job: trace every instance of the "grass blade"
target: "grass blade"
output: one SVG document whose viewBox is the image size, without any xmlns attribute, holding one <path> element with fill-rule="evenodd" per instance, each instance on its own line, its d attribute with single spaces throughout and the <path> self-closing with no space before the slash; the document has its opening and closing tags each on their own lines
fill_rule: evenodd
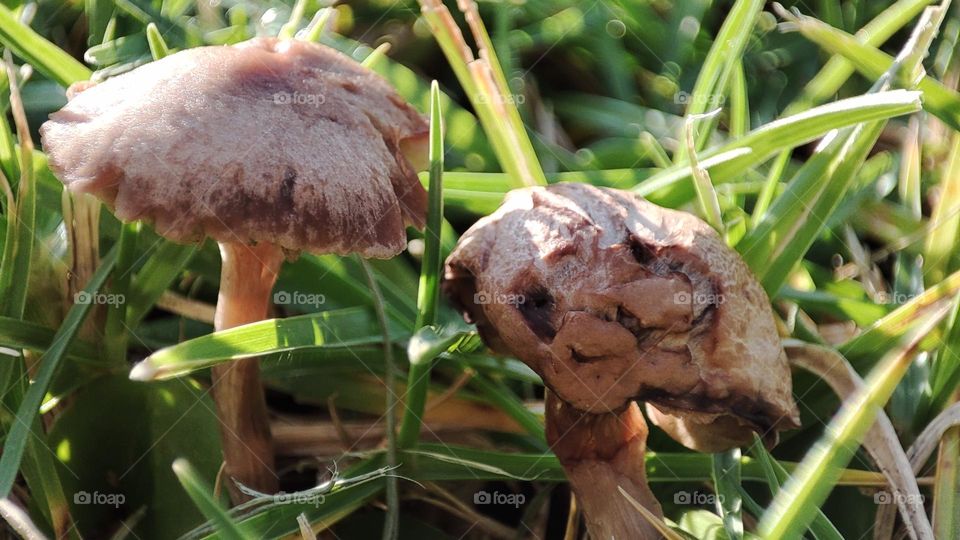
<svg viewBox="0 0 960 540">
<path fill-rule="evenodd" d="M 427 222 L 424 241 L 424 251 L 418 293 L 418 311 L 415 331 L 436 324 L 442 262 L 441 257 L 443 206 L 442 179 L 443 171 L 443 126 L 438 83 L 434 81 L 431 86 L 430 142 L 429 151 L 430 164 L 428 192 L 429 200 Z M 421 420 L 425 406 L 432 362 L 433 358 L 412 358 L 408 375 L 408 392 L 405 400 L 406 406 L 397 444 L 402 448 L 414 446 L 419 436 Z"/>
<path fill-rule="evenodd" d="M 65 87 L 75 82 L 90 79 L 91 71 L 67 53 L 45 39 L 28 27 L 20 23 L 11 11 L 5 5 L 0 5 L 0 42 L 38 70 Z"/>
<path fill-rule="evenodd" d="M 863 44 L 853 36 L 810 17 L 798 15 L 792 21 L 797 29 L 807 38 L 831 54 L 840 55 L 855 66 L 861 74 L 869 79 L 876 80 L 894 65 L 894 58 L 871 46 Z M 923 107 L 956 130 L 960 130 L 960 95 L 932 77 L 925 76 L 917 80 L 905 79 L 904 86 L 914 87 L 923 92 Z"/>
<path fill-rule="evenodd" d="M 184 269 L 199 248 L 197 245 L 182 245 L 162 240 L 160 246 L 144 263 L 131 284 L 129 297 L 127 303 L 126 324 L 131 329 L 136 329 L 142 320 L 174 280 Z"/>
<path fill-rule="evenodd" d="M 889 349 L 913 327 L 923 320 L 927 312 L 946 299 L 956 296 L 960 290 L 960 271 L 952 274 L 936 285 L 929 287 L 922 293 L 879 320 L 856 336 L 838 347 L 838 351 L 856 367 L 861 368 L 869 365 L 868 360 L 875 351 Z"/>
<path fill-rule="evenodd" d="M 159 60 L 171 54 L 171 52 L 155 23 L 151 22 L 146 26 L 146 34 L 151 55 L 154 60 Z"/>
<path fill-rule="evenodd" d="M 709 105 L 722 102 L 722 97 L 726 92 L 737 66 L 741 59 L 752 34 L 752 30 L 764 4 L 763 0 L 737 0 L 730 10 L 713 43 L 702 66 L 692 93 L 686 113 L 688 117 L 695 117 L 706 113 Z M 705 127 L 701 129 L 693 150 L 701 150 L 712 133 L 715 119 L 707 121 Z M 688 150 L 681 146 L 673 162 L 680 164 L 688 158 Z"/>
<path fill-rule="evenodd" d="M 183 375 L 227 361 L 301 349 L 334 348 L 345 348 L 382 343 L 382 337 L 376 322 L 365 308 L 349 308 L 280 319 L 272 319 L 217 332 L 183 342 L 156 352 L 135 366 L 129 375 L 135 380 L 163 380 Z M 405 335 L 391 324 L 390 335 L 396 340 Z"/>
<path fill-rule="evenodd" d="M 213 523 L 221 538 L 232 540 L 250 540 L 254 537 L 244 533 L 233 521 L 227 513 L 220 505 L 212 493 L 211 489 L 199 476 L 190 464 L 183 458 L 175 460 L 172 467 L 184 490 L 204 516 Z"/>
<path fill-rule="evenodd" d="M 908 334 L 903 344 L 886 354 L 867 379 L 865 387 L 846 400 L 837 414 L 830 422 L 823 437 L 807 454 L 790 479 L 774 499 L 758 525 L 761 536 L 774 540 L 799 537 L 812 521 L 815 509 L 823 502 L 836 483 L 838 471 L 848 463 L 866 432 L 872 424 L 877 412 L 887 401 L 906 370 L 920 342 L 945 316 L 949 307 L 945 301 L 925 316 L 917 328 Z"/>
<path fill-rule="evenodd" d="M 40 360 L 40 366 L 17 411 L 16 419 L 5 441 L 3 454 L 0 458 L 0 498 L 8 496 L 15 480 L 20 463 L 31 429 L 37 416 L 43 398 L 72 340 L 77 333 L 91 307 L 90 303 L 72 305 L 63 323 L 56 333 L 52 344 Z M 114 247 L 101 261 L 100 265 L 84 289 L 84 294 L 93 295 L 100 290 L 112 270 L 117 258 L 117 251 Z"/>
<path fill-rule="evenodd" d="M 778 152 L 804 144 L 822 137 L 831 131 L 870 121 L 881 120 L 915 112 L 921 108 L 920 93 L 901 90 L 894 90 L 841 100 L 814 108 L 767 124 L 752 131 L 742 138 L 718 147 L 708 149 L 698 154 L 701 164 L 710 174 L 714 184 L 735 181 L 749 168 L 761 163 Z M 651 176 L 635 187 L 634 191 L 645 197 L 681 182 L 688 182 L 693 177 L 689 164 L 680 164 Z"/>
<path fill-rule="evenodd" d="M 393 355 L 393 349 L 383 297 L 372 269 L 366 260 L 361 259 L 361 264 L 371 292 L 374 311 L 382 334 L 385 371 L 384 385 L 386 398 L 385 413 L 387 451 L 386 452 L 386 466 L 392 469 L 397 466 L 396 417 L 396 408 L 398 400 L 394 383 L 395 373 L 395 365 Z M 382 536 L 383 540 L 397 540 L 399 525 L 399 498 L 397 480 L 395 476 L 391 475 L 386 478 L 387 513 Z"/>
<path fill-rule="evenodd" d="M 717 513 L 722 517 L 725 530 L 729 539 L 734 540 L 743 538 L 743 526 L 741 513 L 742 499 L 740 495 L 741 485 L 741 452 L 739 448 L 712 455 L 712 477 L 716 492 L 718 496 L 716 499 Z"/>
</svg>

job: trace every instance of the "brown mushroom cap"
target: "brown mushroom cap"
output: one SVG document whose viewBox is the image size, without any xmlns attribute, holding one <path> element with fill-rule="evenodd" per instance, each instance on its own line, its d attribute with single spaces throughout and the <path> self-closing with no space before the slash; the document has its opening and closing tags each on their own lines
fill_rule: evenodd
<svg viewBox="0 0 960 540">
<path fill-rule="evenodd" d="M 750 441 L 753 430 L 768 435 L 798 426 L 798 413 L 791 394 L 791 377 L 766 294 L 741 259 L 708 225 L 690 214 L 664 209 L 628 193 L 581 184 L 560 184 L 548 187 L 514 190 L 495 213 L 477 222 L 462 238 L 446 264 L 444 290 L 491 347 L 527 362 L 559 397 L 582 411 L 598 413 L 621 410 L 631 399 L 649 401 L 677 420 L 663 425 L 678 441 L 697 449 L 699 442 L 682 431 L 717 425 L 729 430 L 724 446 Z"/>
<path fill-rule="evenodd" d="M 180 52 L 80 91 L 40 129 L 52 171 L 74 192 L 92 193 L 112 207 L 119 219 L 152 221 L 158 233 L 175 241 L 190 242 L 209 236 L 218 241 L 244 243 L 272 242 L 288 250 L 344 254 L 356 252 L 369 257 L 390 257 L 405 247 L 405 225 L 423 226 L 428 201 L 411 162 L 421 165 L 424 156 L 405 156 L 405 152 L 423 153 L 429 124 L 381 78 L 348 57 L 325 46 L 300 41 L 259 38 L 233 46 L 200 47 Z"/>
</svg>

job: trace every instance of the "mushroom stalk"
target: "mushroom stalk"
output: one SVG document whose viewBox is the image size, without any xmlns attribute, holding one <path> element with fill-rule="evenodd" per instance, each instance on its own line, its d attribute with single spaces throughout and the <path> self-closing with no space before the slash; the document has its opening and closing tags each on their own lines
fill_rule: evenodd
<svg viewBox="0 0 960 540">
<path fill-rule="evenodd" d="M 659 539 L 662 534 L 618 492 L 618 486 L 660 519 L 664 516 L 661 507 L 648 486 L 645 471 L 645 453 L 648 428 L 636 402 L 630 402 L 622 412 L 597 414 L 584 412 L 561 400 L 552 392 L 547 392 L 545 409 L 547 440 L 560 461 L 582 508 L 590 538 L 598 539 Z"/>
<path fill-rule="evenodd" d="M 228 477 L 260 492 L 276 492 L 277 478 L 274 472 L 274 457 L 264 394 L 261 384 L 258 358 L 249 358 L 212 367 L 213 393 L 221 426 L 221 439 Z M 215 315 L 215 327 L 218 331 L 266 319 L 271 297 L 271 293 L 284 257 L 282 250 L 274 244 L 262 243 L 255 246 L 233 243 L 219 243 L 222 260 L 220 291 Z M 233 481 L 228 483 L 232 501 L 239 502 L 246 499 Z"/>
</svg>

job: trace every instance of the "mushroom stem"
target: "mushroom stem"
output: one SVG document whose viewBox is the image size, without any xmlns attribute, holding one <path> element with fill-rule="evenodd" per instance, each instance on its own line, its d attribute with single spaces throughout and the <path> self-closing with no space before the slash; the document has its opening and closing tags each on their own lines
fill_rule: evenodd
<svg viewBox="0 0 960 540">
<path fill-rule="evenodd" d="M 277 488 L 277 478 L 274 472 L 274 456 L 265 400 L 260 378 L 259 358 L 249 358 L 212 367 L 213 393 L 221 426 L 221 439 L 228 477 L 260 492 L 273 493 Z M 266 318 L 273 288 L 284 257 L 282 250 L 275 245 L 266 243 L 250 246 L 238 243 L 219 243 L 222 261 L 220 290 L 215 315 L 215 329 L 221 330 L 259 321 Z M 247 499 L 233 482 L 227 482 L 233 502 L 241 502 Z"/>
<path fill-rule="evenodd" d="M 657 517 L 662 518 L 662 509 L 648 486 L 645 471 L 645 454 L 648 429 L 638 405 L 632 401 L 619 413 L 592 414 L 580 411 L 548 391 L 546 403 L 546 433 L 548 442 L 561 463 L 583 511 L 590 538 L 598 539 L 659 539 L 662 535 L 617 491 L 620 487 Z"/>
</svg>

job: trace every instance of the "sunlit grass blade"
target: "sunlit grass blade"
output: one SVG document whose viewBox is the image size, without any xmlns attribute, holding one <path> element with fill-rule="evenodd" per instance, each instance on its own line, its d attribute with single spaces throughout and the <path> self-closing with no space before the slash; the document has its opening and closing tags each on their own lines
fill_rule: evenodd
<svg viewBox="0 0 960 540">
<path fill-rule="evenodd" d="M 688 117 L 701 115 L 721 103 L 752 34 L 753 27 L 764 5 L 763 0 L 737 0 L 729 11 L 705 59 L 690 97 L 686 113 Z M 717 119 L 713 118 L 705 122 L 696 139 L 694 150 L 701 150 L 712 133 Z M 681 163 L 687 159 L 689 150 L 681 146 L 674 159 L 674 163 Z"/>
<path fill-rule="evenodd" d="M 7 7 L 0 5 L 0 43 L 8 47 L 18 56 L 41 72 L 53 79 L 63 86 L 68 86 L 74 82 L 89 79 L 91 72 L 67 53 L 42 37 L 31 29 L 21 24 Z"/>
<path fill-rule="evenodd" d="M 0 497 L 5 497 L 9 494 L 15 480 L 26 443 L 44 397 L 70 344 L 91 308 L 91 303 L 81 303 L 72 305 L 63 323 L 56 333 L 52 344 L 41 358 L 38 370 L 17 411 L 16 420 L 6 438 L 3 453 L 0 457 Z M 83 290 L 86 295 L 94 295 L 100 290 L 112 270 L 116 260 L 117 252 L 115 247 L 102 259 L 99 267 Z"/>
<path fill-rule="evenodd" d="M 485 49 L 487 40 L 480 39 L 481 58 L 475 59 L 448 9 L 438 0 L 421 0 L 422 14 L 480 119 L 486 133 L 504 170 L 517 187 L 547 184 L 544 174 L 516 109 L 516 98 L 508 93 L 504 94 L 504 88 L 499 80 L 502 76 L 502 68 L 494 64 L 497 57 Z M 483 23 L 474 19 L 472 28 L 479 30 Z"/>
<path fill-rule="evenodd" d="M 152 22 L 146 26 L 146 34 L 151 55 L 155 61 L 168 56 L 171 52 L 157 26 Z"/>
<path fill-rule="evenodd" d="M 941 177 L 941 192 L 934 205 L 930 217 L 931 226 L 924 242 L 924 271 L 933 282 L 942 280 L 949 268 L 954 266 L 957 256 L 956 247 L 960 241 L 960 133 L 954 133 L 950 141 L 950 153 Z"/>
<path fill-rule="evenodd" d="M 815 515 L 813 510 L 821 504 L 835 485 L 840 469 L 846 466 L 865 434 L 872 424 L 877 412 L 886 403 L 911 361 L 919 343 L 945 316 L 949 306 L 944 302 L 927 314 L 918 326 L 906 336 L 903 343 L 885 355 L 866 380 L 866 386 L 843 403 L 840 410 L 827 427 L 824 435 L 807 454 L 792 476 L 773 500 L 757 527 L 762 536 L 773 540 L 798 537 L 809 525 Z"/>
<path fill-rule="evenodd" d="M 281 28 L 278 37 L 282 39 L 289 39 L 293 38 L 297 31 L 304 15 L 305 9 L 307 4 L 307 0 L 296 0 L 291 12 L 289 19 Z"/>
<path fill-rule="evenodd" d="M 777 152 L 807 143 L 823 136 L 833 130 L 851 126 L 864 122 L 886 119 L 915 112 L 921 108 L 920 93 L 901 90 L 893 90 L 841 100 L 765 124 L 739 139 L 718 147 L 708 149 L 698 154 L 701 165 L 709 172 L 715 184 L 738 180 L 745 170 L 761 163 Z M 651 176 L 633 190 L 645 196 L 680 182 L 691 180 L 690 166 L 684 163 Z"/>
<path fill-rule="evenodd" d="M 837 54 L 832 56 L 816 75 L 805 86 L 799 99 L 786 108 L 787 114 L 793 114 L 834 97 L 842 85 L 857 69 L 842 55 Z M 866 46 L 879 46 L 904 27 L 928 5 L 932 4 L 936 0 L 899 0 L 884 10 L 859 30 L 853 37 Z"/>
<path fill-rule="evenodd" d="M 315 42 L 319 42 L 321 37 L 335 18 L 337 11 L 331 7 L 318 10 L 300 38 L 306 41 Z"/>
<path fill-rule="evenodd" d="M 135 366 L 130 375 L 133 380 L 162 380 L 180 376 L 227 361 L 280 352 L 328 347 L 341 348 L 382 343 L 382 335 L 368 311 L 362 308 L 350 308 L 281 319 L 272 319 L 217 332 L 177 344 L 156 352 Z M 391 326 L 390 333 L 394 340 L 405 335 L 396 328 Z"/>
<path fill-rule="evenodd" d="M 909 330 L 926 318 L 928 312 L 943 301 L 955 296 L 960 292 L 960 270 L 949 276 L 941 282 L 928 288 L 923 292 L 864 330 L 858 335 L 839 346 L 838 351 L 859 369 L 867 366 L 870 359 L 877 351 L 887 350 L 903 337 Z"/>
<path fill-rule="evenodd" d="M 415 326 L 416 331 L 436 324 L 440 290 L 443 205 L 442 180 L 444 160 L 443 133 L 443 117 L 438 83 L 434 81 L 431 86 L 431 104 L 429 158 L 428 210 L 424 241 L 424 247 L 417 299 L 418 311 Z M 415 444 L 419 435 L 421 421 L 424 411 L 433 358 L 412 358 L 408 375 L 406 405 L 397 444 L 403 449 Z"/>
<path fill-rule="evenodd" d="M 253 540 L 253 536 L 245 533 L 231 518 L 213 495 L 212 490 L 199 476 L 190 464 L 184 459 L 177 459 L 172 466 L 173 470 L 186 493 L 205 517 L 213 523 L 220 537 L 229 540 Z"/>
<path fill-rule="evenodd" d="M 760 463 L 772 496 L 776 496 L 784 482 L 790 476 L 787 471 L 767 450 L 759 436 L 754 435 L 755 439 L 750 451 Z M 810 533 L 818 540 L 843 540 L 843 536 L 823 513 L 822 509 L 816 508 L 816 514 L 809 526 Z M 755 515 L 762 515 L 762 510 Z"/>
<path fill-rule="evenodd" d="M 788 187 L 775 201 L 761 222 L 738 243 L 737 250 L 755 273 L 770 296 L 775 296 L 797 262 L 804 256 L 831 215 L 835 212 L 855 177 L 855 173 L 872 148 L 883 127 L 882 123 L 873 123 L 843 130 L 824 148 L 808 160 L 791 181 Z"/>
<path fill-rule="evenodd" d="M 873 47 L 863 44 L 854 37 L 838 29 L 829 26 L 811 17 L 799 15 L 792 22 L 803 35 L 831 54 L 841 55 L 851 63 L 866 77 L 872 80 L 879 78 L 894 65 L 894 58 Z M 957 130 L 960 130 L 960 95 L 932 77 L 925 76 L 917 81 L 901 78 L 903 86 L 912 87 L 922 91 L 924 96 L 923 103 L 924 108 Z"/>
<path fill-rule="evenodd" d="M 799 171 L 784 193 L 779 196 L 761 222 L 736 247 L 757 275 L 769 295 L 775 296 L 798 261 L 802 259 L 837 208 L 849 189 L 860 164 L 864 162 L 883 129 L 885 121 L 862 124 L 836 133 L 832 140 L 821 143 L 821 148 Z M 912 80 L 922 69 L 921 61 L 938 30 L 945 11 L 940 9 L 927 8 L 911 36 L 887 71 L 880 74 L 870 93 L 878 93 L 888 89 L 894 81 L 907 77 Z M 793 17 L 784 12 L 784 16 Z"/>
</svg>

